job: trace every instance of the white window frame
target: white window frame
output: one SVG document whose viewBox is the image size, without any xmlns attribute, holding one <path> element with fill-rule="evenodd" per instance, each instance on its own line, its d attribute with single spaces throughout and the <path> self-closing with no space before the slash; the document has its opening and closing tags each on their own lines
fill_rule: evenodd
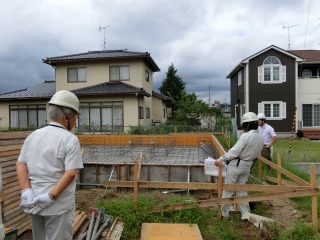
<svg viewBox="0 0 320 240">
<path fill-rule="evenodd" d="M 129 81 L 130 79 L 130 66 L 128 65 L 122 65 L 120 66 L 110 66 L 109 69 L 109 80 L 112 81 Z"/>
<path fill-rule="evenodd" d="M 242 84 L 242 70 L 238 72 L 238 86 L 241 86 Z"/>
<path fill-rule="evenodd" d="M 264 60 L 263 65 L 259 66 L 258 69 L 258 82 L 264 84 L 280 84 L 284 82 L 286 82 L 286 66 L 283 66 L 278 58 L 273 56 L 269 56 Z M 279 80 L 275 80 L 274 77 L 274 70 L 275 68 L 279 68 Z M 270 69 L 270 80 L 265 80 L 265 70 L 266 68 Z"/>
<path fill-rule="evenodd" d="M 69 83 L 86 82 L 87 80 L 87 71 L 86 67 L 79 67 L 77 68 L 68 68 L 67 71 L 67 82 Z"/>
<path fill-rule="evenodd" d="M 263 101 L 258 103 L 258 113 L 262 113 L 265 114 L 268 120 L 279 120 L 286 119 L 286 102 L 278 101 Z M 279 104 L 279 117 L 274 117 L 273 114 L 273 108 L 275 104 Z M 266 104 L 270 104 L 271 106 L 271 116 L 267 116 L 267 114 L 265 112 L 265 106 Z"/>
<path fill-rule="evenodd" d="M 144 119 L 144 108 L 141 106 L 139 106 L 139 119 Z"/>
<path fill-rule="evenodd" d="M 145 69 L 145 81 L 148 82 L 150 81 L 150 75 L 149 71 Z"/>
</svg>

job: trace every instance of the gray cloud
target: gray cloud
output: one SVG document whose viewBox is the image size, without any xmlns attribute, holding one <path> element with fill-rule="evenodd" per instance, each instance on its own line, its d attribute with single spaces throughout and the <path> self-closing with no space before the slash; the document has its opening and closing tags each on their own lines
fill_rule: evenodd
<svg viewBox="0 0 320 240">
<path fill-rule="evenodd" d="M 225 77 L 241 60 L 271 45 L 276 45 L 284 49 L 288 48 L 288 29 L 282 27 L 298 25 L 290 28 L 290 43 L 291 49 L 319 49 L 319 41 L 320 23 L 318 11 L 320 2 L 303 0 L 274 0 L 266 1 L 244 0 L 201 0 L 197 1 L 179 0 L 172 1 L 168 0 L 120 0 L 116 1 L 106 0 L 47 0 L 41 1 L 31 0 L 26 5 L 17 0 L 13 0 L 2 3 L 0 10 L 1 31 L 0 46 L 0 92 L 9 91 L 29 87 L 47 80 L 54 79 L 54 70 L 49 66 L 41 62 L 43 58 L 103 49 L 104 31 L 99 31 L 99 26 L 110 26 L 105 29 L 106 49 L 127 49 L 131 51 L 150 52 L 153 58 L 161 69 L 160 73 L 154 73 L 154 89 L 158 90 L 165 76 L 169 66 L 173 63 L 186 84 L 187 91 L 196 93 L 198 97 L 208 102 L 210 94 L 210 101 L 218 100 L 224 102 L 229 102 L 229 80 Z"/>
</svg>

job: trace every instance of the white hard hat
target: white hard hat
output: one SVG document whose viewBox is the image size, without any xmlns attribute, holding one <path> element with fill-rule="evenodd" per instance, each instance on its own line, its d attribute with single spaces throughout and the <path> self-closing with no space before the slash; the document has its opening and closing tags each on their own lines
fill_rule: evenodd
<svg viewBox="0 0 320 240">
<path fill-rule="evenodd" d="M 258 119 L 266 119 L 266 116 L 262 113 L 260 113 L 257 115 Z"/>
<path fill-rule="evenodd" d="M 252 112 L 248 112 L 244 114 L 242 118 L 242 122 L 241 123 L 249 122 L 258 121 L 258 118 L 256 114 Z"/>
<path fill-rule="evenodd" d="M 67 107 L 72 109 L 79 113 L 79 101 L 76 95 L 73 93 L 67 90 L 63 90 L 59 91 L 54 94 L 49 102 L 49 104 L 58 105 L 58 106 Z"/>
</svg>

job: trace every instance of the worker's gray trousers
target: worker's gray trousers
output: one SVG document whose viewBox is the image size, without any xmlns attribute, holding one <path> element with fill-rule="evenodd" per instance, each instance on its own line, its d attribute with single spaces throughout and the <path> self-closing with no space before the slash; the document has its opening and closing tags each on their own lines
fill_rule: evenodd
<svg viewBox="0 0 320 240">
<path fill-rule="evenodd" d="M 30 214 L 30 217 L 32 225 L 32 230 L 33 240 L 72 240 L 72 226 L 74 219 L 74 213 L 75 215 L 74 209 L 71 209 L 66 212 L 62 214 L 58 215 L 46 216 L 42 216 L 35 214 Z"/>
<path fill-rule="evenodd" d="M 248 177 L 250 173 L 250 167 L 242 167 L 234 166 L 233 164 L 229 164 L 227 168 L 227 172 L 225 180 L 226 185 L 227 184 L 246 184 Z M 240 205 L 241 214 L 245 213 L 246 212 L 250 212 L 249 202 L 241 202 Z M 228 204 L 226 205 L 222 205 L 221 210 L 222 208 L 222 216 L 224 217 L 228 217 L 229 215 L 230 205 Z M 234 191 L 224 190 L 222 196 L 222 198 L 228 198 L 232 197 Z M 247 192 L 245 191 L 236 191 L 236 196 L 247 196 Z"/>
</svg>

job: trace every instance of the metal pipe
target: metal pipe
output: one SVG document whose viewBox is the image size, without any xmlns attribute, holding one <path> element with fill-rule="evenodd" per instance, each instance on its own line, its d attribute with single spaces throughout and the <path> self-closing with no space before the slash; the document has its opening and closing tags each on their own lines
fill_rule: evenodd
<svg viewBox="0 0 320 240">
<path fill-rule="evenodd" d="M 93 231 L 92 230 L 92 235 L 91 239 L 94 239 L 94 237 L 97 232 L 100 221 L 101 215 L 101 211 L 99 211 L 99 213 L 96 219 L 95 225 Z"/>
<path fill-rule="evenodd" d="M 187 178 L 189 184 L 190 182 L 190 166 L 187 166 L 188 170 L 188 180 Z M 189 187 L 187 190 L 187 194 L 189 195 Z"/>
<path fill-rule="evenodd" d="M 90 223 L 88 231 L 86 238 L 86 240 L 90 240 L 91 238 L 94 221 L 94 218 L 95 212 L 92 212 L 91 216 Z"/>
</svg>

